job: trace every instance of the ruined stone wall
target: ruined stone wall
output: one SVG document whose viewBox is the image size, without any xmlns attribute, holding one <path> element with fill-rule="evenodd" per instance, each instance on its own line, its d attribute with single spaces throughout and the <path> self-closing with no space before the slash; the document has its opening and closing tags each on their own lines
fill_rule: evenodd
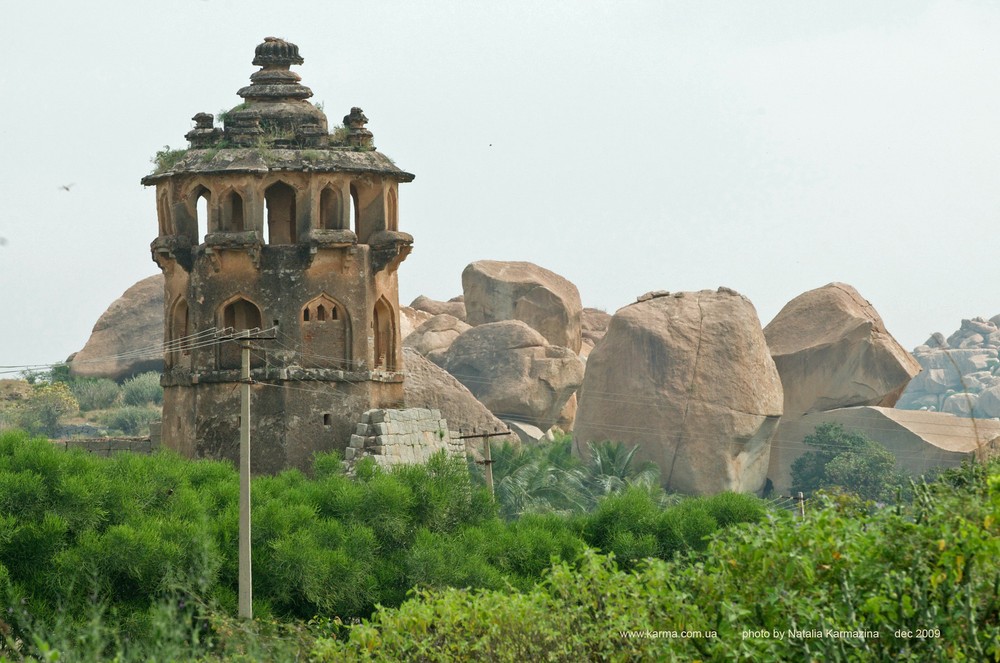
<svg viewBox="0 0 1000 663">
<path fill-rule="evenodd" d="M 380 466 L 387 467 L 399 464 L 409 464 L 425 462 L 434 454 L 445 449 L 452 455 L 463 456 L 465 452 L 464 441 L 452 438 L 447 422 L 436 409 L 410 408 L 406 409 L 374 409 L 364 413 L 344 457 L 348 461 L 355 461 L 366 456 L 372 456 Z"/>
</svg>

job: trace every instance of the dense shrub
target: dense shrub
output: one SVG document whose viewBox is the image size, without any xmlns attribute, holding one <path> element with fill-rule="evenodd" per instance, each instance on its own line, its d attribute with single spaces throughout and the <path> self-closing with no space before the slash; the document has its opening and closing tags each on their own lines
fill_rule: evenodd
<svg viewBox="0 0 1000 663">
<path fill-rule="evenodd" d="M 317 615 L 346 620 L 370 616 L 377 605 L 399 606 L 413 588 L 469 587 L 530 592 L 554 560 L 576 560 L 588 545 L 621 552 L 623 562 L 635 566 L 642 557 L 704 548 L 704 534 L 719 527 L 702 499 L 664 510 L 660 492 L 634 486 L 588 515 L 529 514 L 512 521 L 501 519 L 485 488 L 474 485 L 463 461 L 438 454 L 425 465 L 382 470 L 369 461 L 355 465 L 356 477 L 348 477 L 337 454 L 317 455 L 311 477 L 295 470 L 253 479 L 254 612 L 258 617 L 305 620 Z M 98 619 L 105 630 L 91 634 L 95 646 L 118 647 L 124 642 L 152 639 L 179 602 L 187 606 L 180 613 L 191 628 L 163 636 L 171 641 L 198 633 L 191 621 L 213 622 L 212 614 L 235 614 L 237 590 L 238 480 L 229 463 L 184 460 L 165 451 L 151 456 L 122 454 L 105 459 L 57 448 L 21 433 L 0 434 L 0 580 L 9 576 L 7 604 L 27 606 L 6 622 L 29 643 L 31 633 L 67 634 Z"/>
<path fill-rule="evenodd" d="M 149 423 L 161 419 L 161 408 L 150 405 L 136 406 L 130 405 L 108 411 L 102 414 L 100 418 L 100 423 L 110 429 L 122 432 L 127 435 L 137 435 L 148 431 Z"/>
<path fill-rule="evenodd" d="M 16 417 L 20 426 L 32 432 L 52 437 L 57 435 L 60 427 L 61 419 L 67 416 L 75 414 L 79 411 L 79 405 L 67 384 L 63 382 L 33 384 L 32 394 L 16 409 Z"/>
<path fill-rule="evenodd" d="M 145 372 L 125 381 L 122 386 L 122 400 L 125 405 L 131 405 L 135 406 L 149 404 L 161 404 L 163 399 L 163 390 L 160 384 L 160 374 L 156 372 Z"/>
<path fill-rule="evenodd" d="M 663 660 L 760 661 L 1000 661 L 1000 654 L 1000 466 L 995 461 L 991 473 L 953 472 L 945 483 L 917 486 L 912 505 L 869 512 L 856 497 L 836 500 L 811 510 L 805 520 L 772 517 L 753 525 L 728 529 L 712 538 L 704 557 L 650 561 L 632 573 L 619 569 L 613 559 L 587 552 L 579 565 L 556 562 L 543 583 L 525 592 L 446 589 L 421 591 L 398 608 L 380 608 L 371 620 L 350 629 L 349 638 L 318 640 L 312 656 L 321 661 L 389 660 L 460 661 L 474 659 L 497 661 Z M 731 497 L 723 505 L 702 503 L 703 512 L 733 511 Z M 632 496 L 631 513 L 644 513 Z"/>
<path fill-rule="evenodd" d="M 69 383 L 71 391 L 77 400 L 81 411 L 89 411 L 109 408 L 117 402 L 121 394 L 121 390 L 118 384 L 112 380 L 104 378 L 95 379 L 79 378 Z"/>
</svg>

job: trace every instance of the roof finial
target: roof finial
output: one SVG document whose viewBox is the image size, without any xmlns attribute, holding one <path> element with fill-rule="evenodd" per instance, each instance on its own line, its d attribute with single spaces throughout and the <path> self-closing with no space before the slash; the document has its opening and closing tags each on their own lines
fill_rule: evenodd
<svg viewBox="0 0 1000 663">
<path fill-rule="evenodd" d="M 313 95 L 310 89 L 299 84 L 300 76 L 289 70 L 292 64 L 303 64 L 304 60 L 299 53 L 297 45 L 275 37 L 266 37 L 263 42 L 256 47 L 253 64 L 262 68 L 250 76 L 252 84 L 239 90 L 238 94 L 245 99 L 250 100 L 257 99 L 270 101 L 284 99 L 307 99 Z"/>
</svg>

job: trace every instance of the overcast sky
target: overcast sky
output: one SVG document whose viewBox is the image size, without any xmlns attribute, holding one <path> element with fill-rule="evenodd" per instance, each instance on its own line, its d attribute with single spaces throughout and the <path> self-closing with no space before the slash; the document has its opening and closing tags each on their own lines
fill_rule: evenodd
<svg viewBox="0 0 1000 663">
<path fill-rule="evenodd" d="M 400 228 L 415 236 L 414 252 L 400 267 L 401 304 L 422 293 L 443 300 L 461 293 L 461 269 L 477 259 L 527 260 L 553 270 L 578 285 L 584 304 L 613 311 L 647 291 L 732 287 L 751 299 L 765 325 L 791 297 L 834 280 L 852 284 L 871 301 L 902 345 L 912 349 L 934 331 L 952 332 L 963 318 L 1000 314 L 1000 223 L 1000 9 L 995 3 L 849 0 L 584 2 L 278 2 L 203 0 L 129 2 L 16 3 L 4 8 L 5 33 L 0 44 L 0 238 L 0 365 L 60 361 L 83 345 L 99 315 L 132 283 L 158 271 L 147 249 L 157 230 L 153 191 L 138 184 L 157 148 L 182 147 L 196 111 L 218 112 L 241 102 L 235 91 L 247 84 L 255 45 L 271 34 L 297 43 L 306 63 L 296 69 L 335 125 L 355 104 L 365 109 L 377 148 L 417 178 L 400 188 Z"/>
</svg>

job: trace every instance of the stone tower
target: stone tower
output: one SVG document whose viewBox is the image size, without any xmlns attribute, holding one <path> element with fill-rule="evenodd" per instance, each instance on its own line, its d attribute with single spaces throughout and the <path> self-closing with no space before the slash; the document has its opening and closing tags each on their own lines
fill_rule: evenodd
<svg viewBox="0 0 1000 663">
<path fill-rule="evenodd" d="M 259 342 L 252 358 L 252 463 L 255 472 L 275 472 L 286 467 L 308 468 L 314 452 L 345 448 L 361 413 L 371 408 L 401 406 L 403 399 L 397 268 L 410 251 L 413 237 L 398 231 L 398 184 L 414 179 L 374 148 L 362 109 L 353 108 L 331 135 L 324 112 L 306 100 L 313 95 L 290 66 L 304 63 L 296 45 L 270 36 L 256 48 L 253 64 L 261 67 L 238 93 L 245 101 L 222 115 L 222 129 L 207 112 L 195 115 L 187 150 L 159 152 L 156 170 L 141 182 L 155 187 L 159 230 L 150 250 L 165 276 L 163 444 L 189 457 L 238 458 L 240 352 L 236 342 L 217 340 L 218 333 L 260 328 L 275 340 Z"/>
</svg>

